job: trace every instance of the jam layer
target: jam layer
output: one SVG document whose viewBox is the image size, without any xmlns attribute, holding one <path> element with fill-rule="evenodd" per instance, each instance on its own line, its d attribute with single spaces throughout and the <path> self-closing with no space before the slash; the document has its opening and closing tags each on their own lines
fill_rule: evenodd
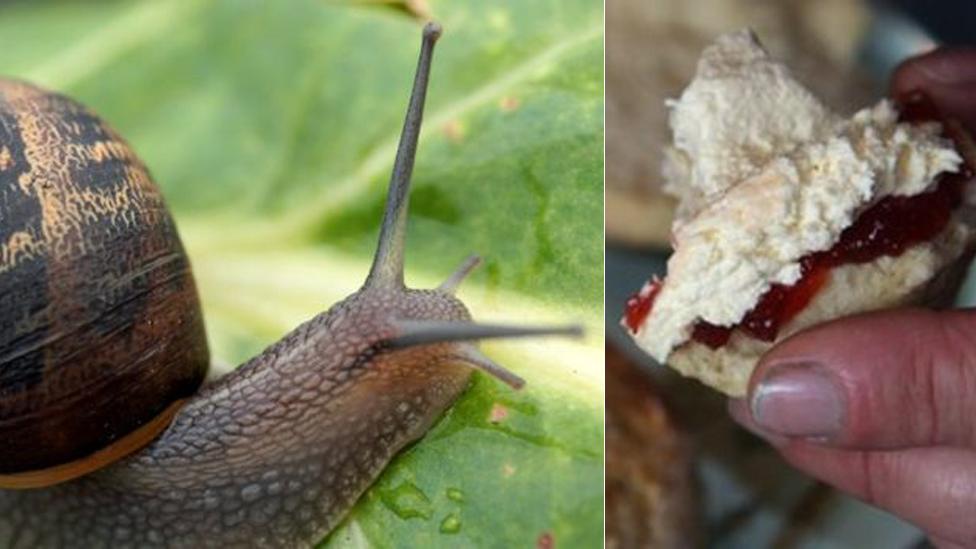
<svg viewBox="0 0 976 549">
<path fill-rule="evenodd" d="M 695 325 L 692 338 L 712 348 L 719 348 L 727 342 L 733 330 L 738 329 L 754 338 L 768 342 L 775 340 L 781 327 L 802 311 L 828 280 L 831 269 L 845 265 L 869 263 L 883 256 L 897 256 L 913 245 L 931 240 L 945 228 L 953 210 L 961 204 L 963 187 L 969 175 L 953 174 L 941 176 L 936 188 L 929 192 L 908 197 L 896 196 L 886 197 L 862 213 L 853 224 L 843 231 L 839 240 L 830 250 L 807 255 L 800 260 L 801 278 L 793 285 L 773 284 L 737 327 L 720 327 L 701 320 Z"/>
</svg>

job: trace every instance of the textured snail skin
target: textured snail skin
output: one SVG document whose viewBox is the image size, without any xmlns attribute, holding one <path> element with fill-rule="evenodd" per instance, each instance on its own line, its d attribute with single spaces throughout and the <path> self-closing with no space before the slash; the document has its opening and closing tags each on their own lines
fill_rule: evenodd
<svg viewBox="0 0 976 549">
<path fill-rule="evenodd" d="M 395 334 L 394 319 L 468 320 L 469 316 L 462 303 L 445 292 L 366 288 L 302 326 L 238 370 L 208 386 L 190 400 L 159 439 L 138 454 L 87 477 L 45 489 L 0 492 L 0 539 L 9 547 L 284 547 L 307 546 L 323 539 L 400 448 L 421 436 L 466 386 L 471 370 L 451 357 L 463 351 L 462 344 L 437 344 L 394 350 L 384 347 L 385 339 Z"/>
<path fill-rule="evenodd" d="M 193 394 L 204 379 L 209 361 L 202 316 L 188 261 L 163 199 L 144 166 L 121 137 L 90 111 L 67 97 L 20 82 L 0 79 L 0 474 L 45 468 L 79 459 L 114 442 L 154 418 L 175 401 Z"/>
</svg>

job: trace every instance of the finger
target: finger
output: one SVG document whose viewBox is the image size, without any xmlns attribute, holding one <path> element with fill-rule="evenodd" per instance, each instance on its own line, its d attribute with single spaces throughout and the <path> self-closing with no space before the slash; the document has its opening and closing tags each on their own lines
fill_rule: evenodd
<svg viewBox="0 0 976 549">
<path fill-rule="evenodd" d="M 976 455 L 967 450 L 943 448 L 877 452 L 840 450 L 770 434 L 756 425 L 750 416 L 748 403 L 743 399 L 730 399 L 728 403 L 729 412 L 736 421 L 777 448 L 791 464 L 817 478 L 872 504 L 880 506 L 914 522 L 921 527 L 929 529 L 931 541 L 939 548 L 952 549 L 971 545 L 960 544 L 956 539 L 965 539 L 969 531 L 949 532 L 955 539 L 945 538 L 947 523 L 956 524 L 954 516 L 945 514 L 939 506 L 946 505 L 950 510 L 971 509 L 976 495 L 971 484 L 976 484 L 971 467 L 976 467 Z M 908 464 L 916 459 L 919 469 L 929 469 L 920 476 L 899 467 Z M 946 490 L 943 485 L 956 485 L 956 478 L 963 483 L 961 487 Z M 912 476 L 912 482 L 905 483 L 898 479 L 899 475 Z M 932 513 L 919 513 L 923 509 L 928 509 Z M 951 462 L 952 467 L 946 468 L 946 462 Z M 914 453 L 917 457 L 906 459 Z"/>
<path fill-rule="evenodd" d="M 936 536 L 930 534 L 929 540 L 936 548 L 941 549 L 966 549 L 967 546 Z"/>
<path fill-rule="evenodd" d="M 831 446 L 868 450 L 940 445 L 973 446 L 976 441 L 976 358 L 976 311 L 931 312 L 917 309 L 874 313 L 837 320 L 802 332 L 784 341 L 764 356 L 751 379 L 749 391 L 749 415 L 757 429 L 787 437 L 803 437 Z"/>
<path fill-rule="evenodd" d="M 908 59 L 897 68 L 891 80 L 891 97 L 899 98 L 915 91 L 924 91 L 944 115 L 960 120 L 967 128 L 976 129 L 976 94 L 973 89 L 976 84 L 976 48 L 942 48 L 926 54 Z"/>
<path fill-rule="evenodd" d="M 785 459 L 796 467 L 829 484 L 871 504 L 887 510 L 936 535 L 945 546 L 973 547 L 976 542 L 976 532 L 972 520 L 976 504 L 976 454 L 968 450 L 947 448 L 922 448 L 885 452 L 873 452 L 838 450 L 800 441 L 794 441 L 779 449 Z"/>
</svg>

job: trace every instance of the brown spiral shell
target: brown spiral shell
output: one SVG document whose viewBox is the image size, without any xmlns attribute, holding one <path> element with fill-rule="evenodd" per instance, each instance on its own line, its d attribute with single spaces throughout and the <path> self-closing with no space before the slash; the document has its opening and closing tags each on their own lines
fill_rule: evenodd
<svg viewBox="0 0 976 549">
<path fill-rule="evenodd" d="M 0 442 L 0 475 L 45 469 L 85 459 L 156 419 L 160 429 L 166 425 L 157 419 L 177 401 L 194 393 L 205 375 L 209 360 L 199 302 L 187 257 L 161 195 L 145 167 L 121 137 L 95 115 L 71 99 L 16 81 L 0 79 Z"/>
</svg>

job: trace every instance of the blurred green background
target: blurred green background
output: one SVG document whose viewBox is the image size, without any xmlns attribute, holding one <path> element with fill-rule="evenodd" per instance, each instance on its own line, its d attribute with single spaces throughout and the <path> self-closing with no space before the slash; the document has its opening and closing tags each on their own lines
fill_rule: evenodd
<svg viewBox="0 0 976 549">
<path fill-rule="evenodd" d="M 435 55 L 425 126 L 416 167 L 407 250 L 407 282 L 414 287 L 435 287 L 471 252 L 480 253 L 486 261 L 459 293 L 479 320 L 529 322 L 582 321 L 589 331 L 582 342 L 550 340 L 493 343 L 485 351 L 529 380 L 528 388 L 517 393 L 483 376 L 423 441 L 401 454 L 324 546 L 529 547 L 552 540 L 557 547 L 594 547 L 602 544 L 603 246 L 603 57 L 602 4 L 599 0 L 265 1 L 182 0 L 142 2 L 9 2 L 0 4 L 0 74 L 23 78 L 77 98 L 103 116 L 131 142 L 162 188 L 192 259 L 217 368 L 232 368 L 300 323 L 356 289 L 365 276 L 374 247 L 389 172 L 416 62 L 422 20 L 433 16 L 446 28 Z"/>
</svg>

